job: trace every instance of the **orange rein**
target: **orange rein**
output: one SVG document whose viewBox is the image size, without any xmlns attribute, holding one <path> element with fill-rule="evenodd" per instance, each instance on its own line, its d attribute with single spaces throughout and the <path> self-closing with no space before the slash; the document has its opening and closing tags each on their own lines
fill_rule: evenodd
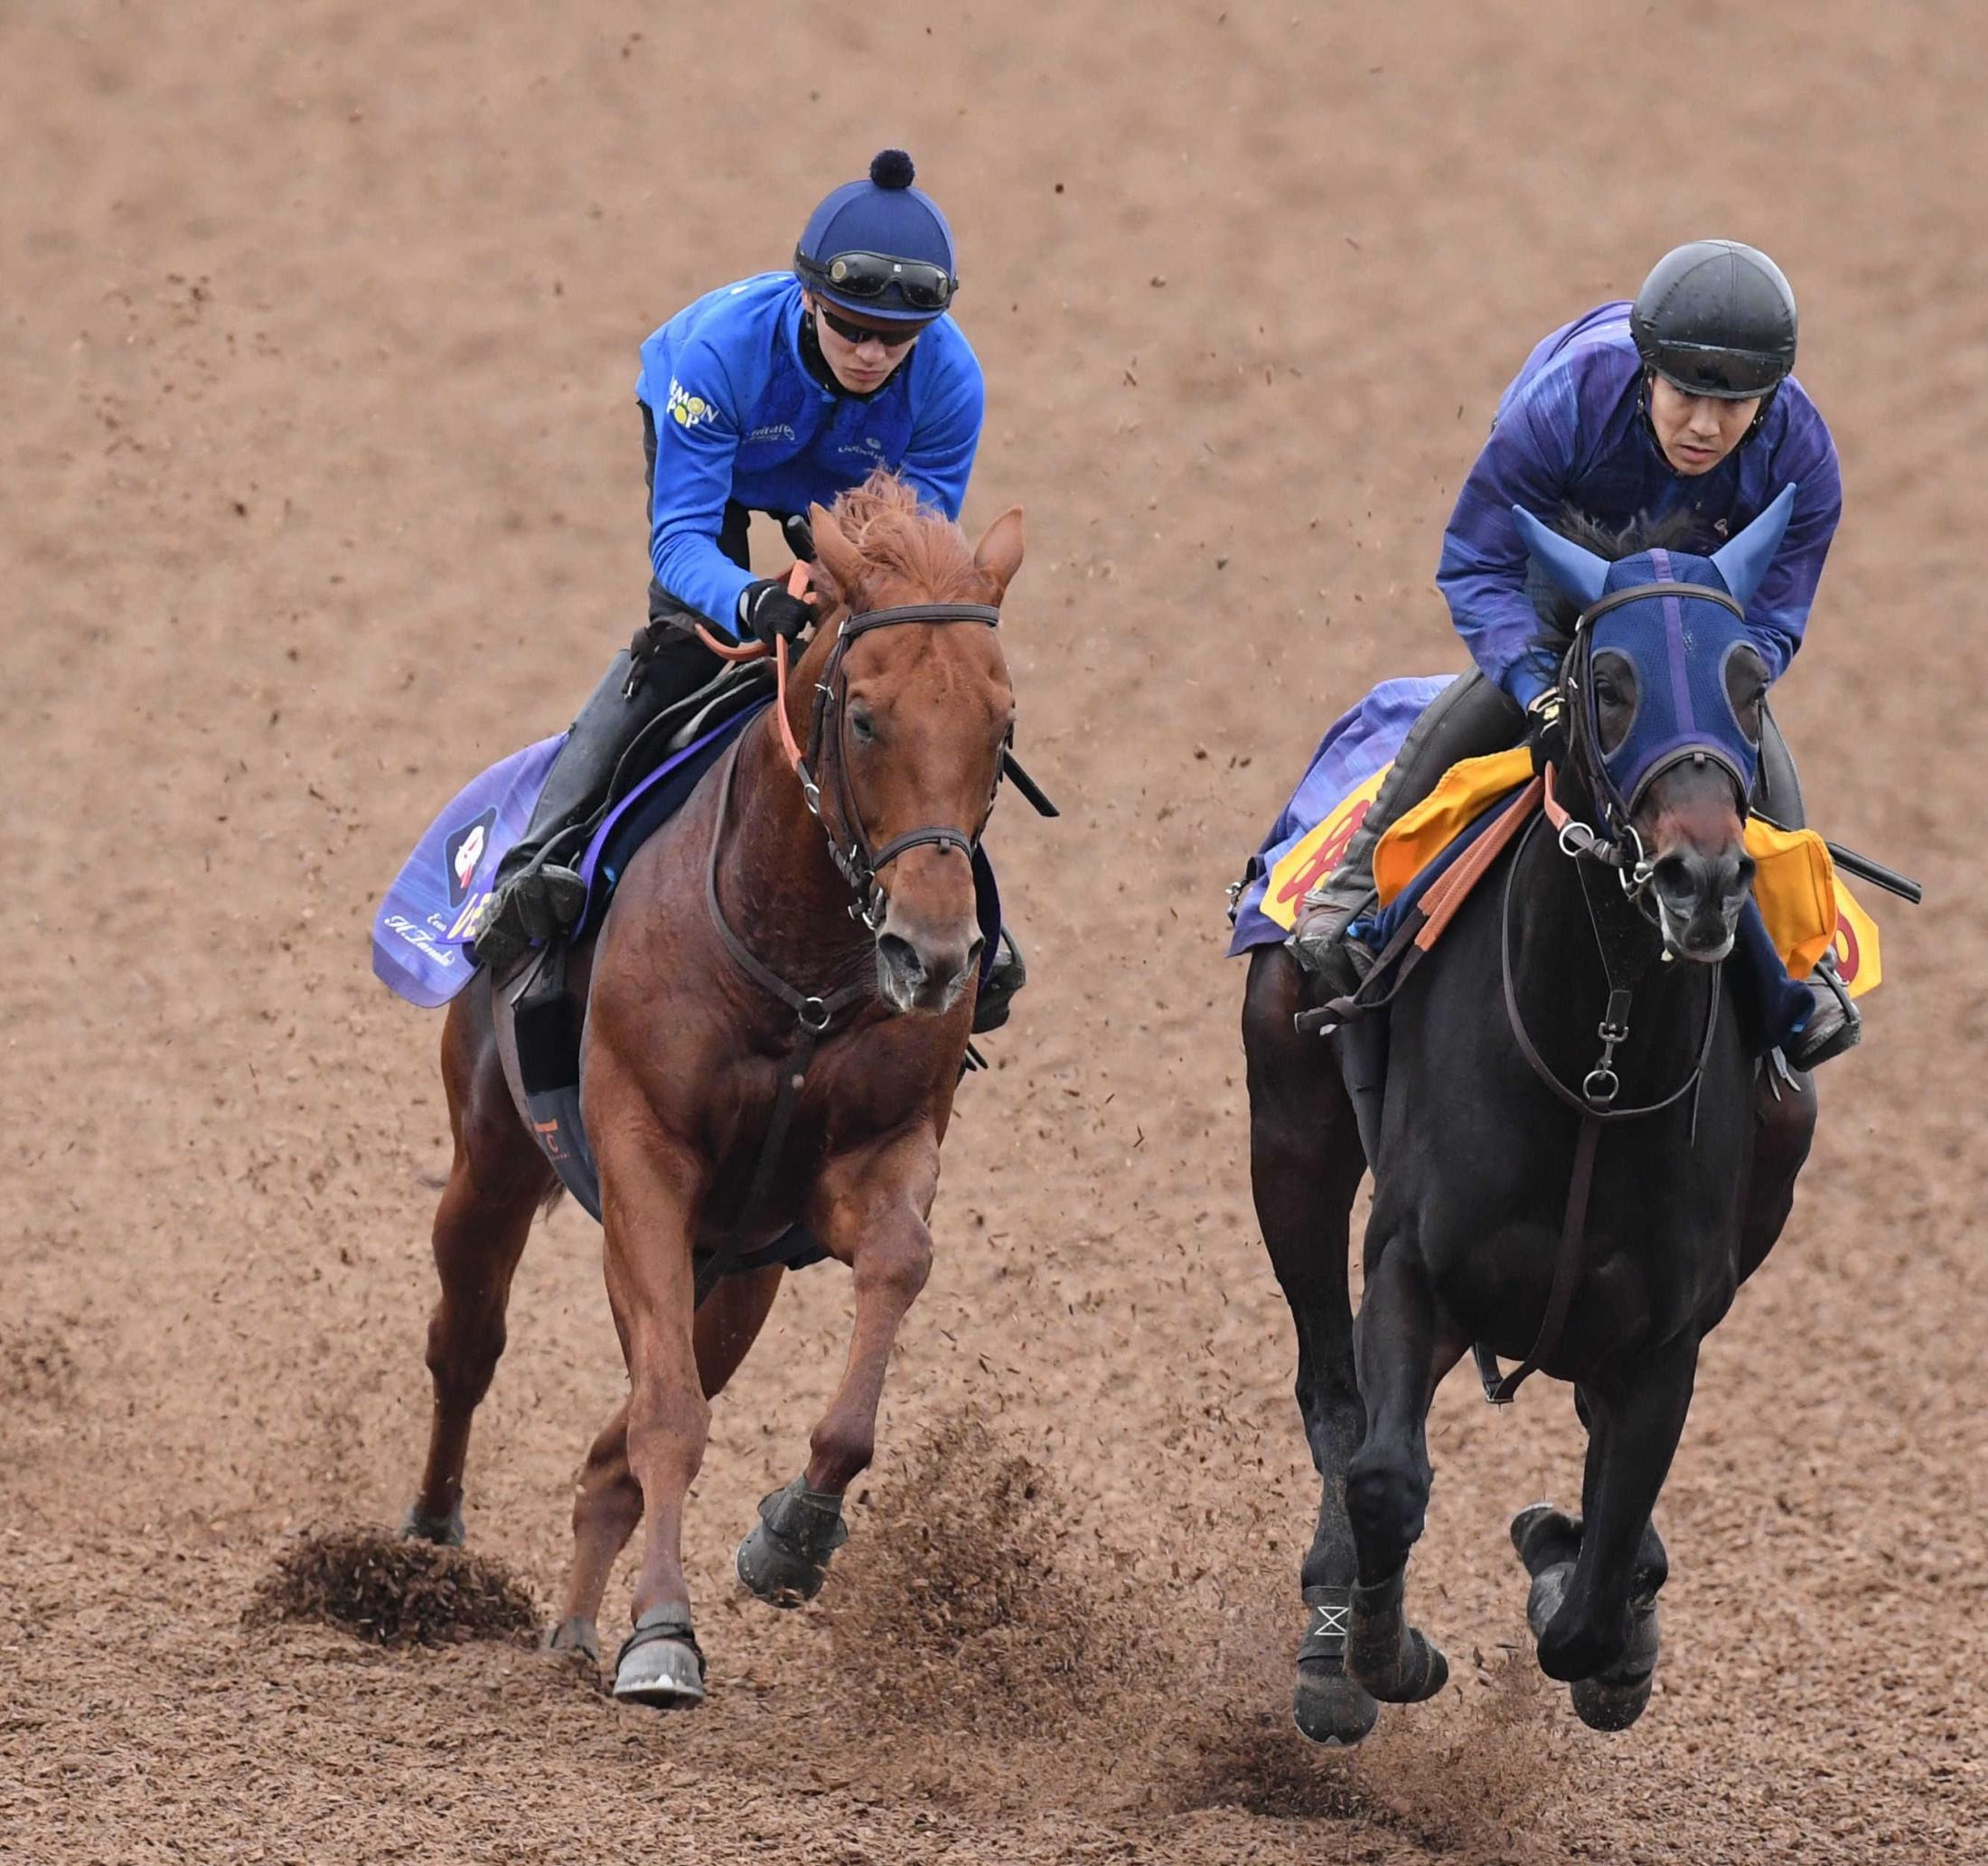
<svg viewBox="0 0 1988 1866">
<path fill-rule="evenodd" d="M 788 713 L 787 694 L 789 666 L 789 645 L 785 637 L 779 637 L 774 652 L 776 668 L 778 727 L 783 751 L 797 777 L 801 774 L 802 753 L 793 736 Z M 722 660 L 730 662 L 744 662 L 765 658 L 769 651 L 763 642 L 729 642 L 699 622 L 694 630 L 703 644 Z M 805 563 L 795 562 L 788 578 L 788 591 L 797 598 L 806 599 L 809 568 Z"/>
</svg>

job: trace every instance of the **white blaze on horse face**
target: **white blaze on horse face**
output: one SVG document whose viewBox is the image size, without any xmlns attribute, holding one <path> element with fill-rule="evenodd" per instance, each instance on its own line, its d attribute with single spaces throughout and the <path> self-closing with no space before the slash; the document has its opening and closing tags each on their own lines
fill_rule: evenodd
<svg viewBox="0 0 1988 1866">
<path fill-rule="evenodd" d="M 1686 394 L 1659 376 L 1651 382 L 1649 408 L 1651 424 L 1668 463 L 1680 474 L 1691 477 L 1708 472 L 1732 452 L 1749 427 L 1760 405 L 1758 398 L 1737 400 Z"/>
</svg>

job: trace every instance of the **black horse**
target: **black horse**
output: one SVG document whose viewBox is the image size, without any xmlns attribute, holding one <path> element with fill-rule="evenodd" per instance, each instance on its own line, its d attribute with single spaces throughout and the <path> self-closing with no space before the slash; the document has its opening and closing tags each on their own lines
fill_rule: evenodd
<svg viewBox="0 0 1988 1866">
<path fill-rule="evenodd" d="M 1442 1653 L 1405 1618 L 1402 1583 L 1430 1489 L 1425 1418 L 1438 1383 L 1473 1346 L 1490 1379 L 1500 1354 L 1571 1383 L 1589 1439 L 1580 1518 L 1538 1505 L 1514 1519 L 1512 1538 L 1533 1580 L 1527 1611 L 1544 1672 L 1571 1684 L 1576 1711 L 1594 1728 L 1624 1729 L 1646 1705 L 1658 1651 L 1655 1599 L 1668 1568 L 1651 1515 L 1687 1416 L 1700 1345 L 1779 1236 L 1814 1129 L 1811 1083 L 1764 1062 L 1721 966 L 1754 867 L 1741 843 L 1768 677 L 1737 615 L 1780 537 L 1786 503 L 1709 559 L 1622 541 L 1613 564 L 1534 527 L 1532 548 L 1581 613 L 1562 667 L 1572 745 L 1566 770 L 1547 774 L 1572 827 L 1540 817 L 1461 907 L 1430 962 L 1406 977 L 1385 1012 L 1341 1025 L 1327 1040 L 1293 1027 L 1308 1003 L 1303 975 L 1281 946 L 1252 953 L 1244 1008 L 1255 1207 L 1299 1338 L 1297 1394 L 1323 1495 L 1300 1584 L 1313 1620 L 1299 1652 L 1294 1709 L 1300 1730 L 1322 1743 L 1357 1743 L 1374 1724 L 1378 1703 L 1433 1696 L 1448 1677 Z M 1350 1313 L 1346 1269 L 1349 1207 L 1368 1164 L 1375 1185 L 1358 1323 Z"/>
</svg>

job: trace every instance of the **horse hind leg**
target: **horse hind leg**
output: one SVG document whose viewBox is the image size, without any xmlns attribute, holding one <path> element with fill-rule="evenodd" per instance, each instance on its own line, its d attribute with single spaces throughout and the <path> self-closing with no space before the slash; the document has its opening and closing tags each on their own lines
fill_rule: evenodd
<svg viewBox="0 0 1988 1866">
<path fill-rule="evenodd" d="M 455 1148 L 450 1175 L 438 1204 L 433 1230 L 433 1252 L 441 1287 L 427 1333 L 427 1362 L 434 1382 L 434 1406 L 427 1455 L 417 1495 L 403 1523 L 404 1535 L 452 1546 L 463 1542 L 462 1481 L 474 1412 L 488 1390 L 506 1339 L 505 1317 L 511 1284 L 538 1205 L 556 1186 L 552 1173 L 516 1114 L 504 1080 L 490 1021 L 489 991 L 480 983 L 452 1005 L 444 1034 L 442 1057 Z"/>
<path fill-rule="evenodd" d="M 1379 1702 L 1346 1672 L 1345 1649 L 1356 1561 L 1345 1498 L 1346 1467 L 1361 1442 L 1364 1421 L 1354 1362 L 1347 1275 L 1348 1215 L 1364 1164 L 1350 1102 L 1329 1046 L 1291 1026 L 1303 997 L 1296 964 L 1282 948 L 1263 948 L 1252 956 L 1242 1020 L 1251 1112 L 1251 1173 L 1253 1203 L 1272 1266 L 1290 1309 L 1298 1341 L 1297 1399 L 1321 1490 L 1314 1536 L 1301 1567 L 1300 1588 L 1309 1623 L 1298 1652 L 1292 1705 L 1294 1721 L 1303 1735 L 1327 1747 L 1356 1744 L 1372 1730 Z"/>
<path fill-rule="evenodd" d="M 1437 1384 L 1466 1346 L 1462 1332 L 1444 1320 L 1419 1255 L 1398 1237 L 1382 1247 L 1368 1282 L 1357 1323 L 1362 1391 L 1366 1411 L 1366 1438 L 1347 1467 L 1346 1503 L 1357 1555 L 1357 1580 L 1352 1590 L 1346 1655 L 1347 1669 L 1359 1684 L 1382 1702 L 1413 1702 L 1434 1696 L 1448 1680 L 1448 1664 L 1439 1648 L 1409 1621 L 1404 1607 L 1406 1560 L 1423 1526 L 1431 1478 L 1426 1444 L 1426 1414 Z"/>
</svg>

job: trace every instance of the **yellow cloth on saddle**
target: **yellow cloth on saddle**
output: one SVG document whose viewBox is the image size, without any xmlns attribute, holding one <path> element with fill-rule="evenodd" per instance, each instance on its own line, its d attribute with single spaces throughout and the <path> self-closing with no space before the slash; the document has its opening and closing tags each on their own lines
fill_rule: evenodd
<svg viewBox="0 0 1988 1866">
<path fill-rule="evenodd" d="M 1861 996 L 1882 980 L 1878 929 L 1837 876 L 1823 838 L 1813 830 L 1784 830 L 1750 817 L 1745 827 L 1745 847 L 1757 864 L 1753 890 L 1770 935 L 1793 977 L 1805 979 L 1832 943 L 1837 945 L 1839 973 L 1852 997 Z M 1393 902 L 1451 841 L 1496 802 L 1524 784 L 1532 776 L 1531 753 L 1524 747 L 1460 762 L 1447 772 L 1429 797 L 1407 811 L 1383 833 L 1374 852 L 1374 872 L 1381 905 Z"/>
</svg>

